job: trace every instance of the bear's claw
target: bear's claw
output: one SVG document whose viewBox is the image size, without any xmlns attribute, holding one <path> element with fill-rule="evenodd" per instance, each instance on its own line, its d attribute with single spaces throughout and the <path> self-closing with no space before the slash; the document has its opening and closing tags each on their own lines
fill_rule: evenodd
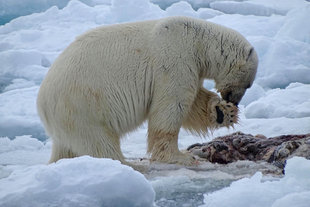
<svg viewBox="0 0 310 207">
<path fill-rule="evenodd" d="M 223 123 L 224 118 L 224 114 L 223 113 L 219 108 L 220 107 L 216 106 L 217 117 L 216 121 L 218 121 L 216 122 L 220 124 Z"/>
<path fill-rule="evenodd" d="M 165 153 L 165 157 L 164 160 L 161 156 L 155 157 L 154 158 L 153 154 L 150 160 L 152 162 L 159 162 L 173 164 L 177 164 L 187 166 L 191 166 L 199 164 L 199 163 L 194 156 L 193 156 L 187 152 L 185 153 L 179 151 L 170 154 L 164 151 L 159 153 Z"/>
</svg>

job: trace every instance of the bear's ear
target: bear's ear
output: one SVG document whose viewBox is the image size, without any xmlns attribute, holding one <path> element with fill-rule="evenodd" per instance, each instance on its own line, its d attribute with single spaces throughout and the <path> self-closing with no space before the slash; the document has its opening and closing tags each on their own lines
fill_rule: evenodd
<svg viewBox="0 0 310 207">
<path fill-rule="evenodd" d="M 253 53 L 254 49 L 253 47 L 251 48 L 250 49 L 248 53 L 248 55 L 246 59 L 247 62 Z"/>
</svg>

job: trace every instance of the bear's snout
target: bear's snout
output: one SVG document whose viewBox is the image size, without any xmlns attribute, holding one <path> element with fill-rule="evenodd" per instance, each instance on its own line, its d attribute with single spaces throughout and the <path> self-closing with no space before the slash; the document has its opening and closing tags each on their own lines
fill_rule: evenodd
<svg viewBox="0 0 310 207">
<path fill-rule="evenodd" d="M 231 89 L 233 90 L 226 90 L 222 92 L 221 93 L 222 98 L 227 102 L 233 103 L 237 107 L 245 93 L 245 90 L 235 89 Z"/>
<path fill-rule="evenodd" d="M 232 93 L 231 91 L 223 91 L 225 92 L 221 92 L 221 95 L 223 99 L 227 102 L 232 102 L 230 101 Z"/>
</svg>

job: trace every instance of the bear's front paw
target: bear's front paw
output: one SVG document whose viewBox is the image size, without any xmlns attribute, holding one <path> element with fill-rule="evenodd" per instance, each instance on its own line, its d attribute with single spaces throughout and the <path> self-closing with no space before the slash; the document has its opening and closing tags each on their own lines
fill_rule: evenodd
<svg viewBox="0 0 310 207">
<path fill-rule="evenodd" d="M 199 163 L 191 154 L 187 153 L 183 153 L 178 151 L 173 153 L 170 153 L 166 151 L 162 151 L 162 152 L 155 154 L 158 156 L 154 156 L 154 153 L 152 156 L 150 161 L 153 162 L 155 161 L 164 163 L 175 164 L 186 166 L 191 166 L 200 164 Z M 162 154 L 161 156 L 159 155 Z"/>
<path fill-rule="evenodd" d="M 232 125 L 238 122 L 238 109 L 235 105 L 231 103 L 227 103 L 225 100 L 221 101 L 215 106 L 216 114 L 216 122 L 221 126 L 227 126 L 225 127 L 234 126 Z"/>
</svg>

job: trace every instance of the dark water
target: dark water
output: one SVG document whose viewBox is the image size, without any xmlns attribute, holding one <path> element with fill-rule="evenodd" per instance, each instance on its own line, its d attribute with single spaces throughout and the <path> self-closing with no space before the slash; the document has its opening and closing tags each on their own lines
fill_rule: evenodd
<svg viewBox="0 0 310 207">
<path fill-rule="evenodd" d="M 181 184 L 161 186 L 153 186 L 156 193 L 156 199 L 155 204 L 159 207 L 194 207 L 199 206 L 203 204 L 204 196 L 202 196 L 206 193 L 214 192 L 230 185 L 234 180 L 219 180 L 209 178 L 211 179 L 195 179 L 185 182 Z"/>
</svg>

